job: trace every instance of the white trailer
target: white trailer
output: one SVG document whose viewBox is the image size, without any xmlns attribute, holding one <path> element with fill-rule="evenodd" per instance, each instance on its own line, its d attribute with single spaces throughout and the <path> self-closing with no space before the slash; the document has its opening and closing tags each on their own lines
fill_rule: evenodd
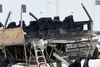
<svg viewBox="0 0 100 67">
<path fill-rule="evenodd" d="M 99 22 L 100 22 L 99 18 L 100 10 L 99 11 L 100 6 L 99 2 L 100 2 L 99 0 L 76 0 L 78 1 L 69 0 L 71 1 L 67 0 L 42 0 L 43 1 L 39 0 L 29 0 L 31 1 L 24 0 L 18 1 L 20 0 L 14 0 L 16 1 L 11 0 L 7 1 L 1 0 L 0 3 L 0 19 L 1 17 L 0 21 L 4 24 L 6 17 L 7 14 L 10 9 L 12 12 L 11 18 L 10 18 L 9 22 L 12 21 L 16 21 L 17 25 L 19 23 L 20 17 L 20 10 L 22 6 L 24 9 L 23 20 L 25 20 L 25 22 L 28 26 L 30 20 L 34 20 L 35 19 L 31 19 L 28 13 L 29 12 L 31 12 L 37 16 L 38 18 L 43 17 L 50 17 L 55 18 L 53 17 L 59 15 L 61 20 L 65 19 L 63 18 L 69 15 L 73 15 L 74 16 L 74 20 L 77 21 L 85 20 L 89 20 L 81 6 L 81 3 L 83 3 L 86 7 L 88 11 L 94 22 L 94 25 L 93 30 L 98 31 L 99 31 Z"/>
</svg>

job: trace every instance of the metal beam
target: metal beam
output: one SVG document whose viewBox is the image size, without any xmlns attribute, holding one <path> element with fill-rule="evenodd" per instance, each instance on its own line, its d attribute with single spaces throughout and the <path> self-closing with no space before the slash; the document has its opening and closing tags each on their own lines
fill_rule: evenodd
<svg viewBox="0 0 100 67">
<path fill-rule="evenodd" d="M 57 67 L 62 67 L 62 62 L 58 61 L 60 62 L 57 62 Z"/>
<path fill-rule="evenodd" d="M 24 51 L 25 53 L 26 65 L 28 65 L 27 57 L 26 50 L 26 46 L 25 45 L 27 44 L 24 44 Z"/>
</svg>

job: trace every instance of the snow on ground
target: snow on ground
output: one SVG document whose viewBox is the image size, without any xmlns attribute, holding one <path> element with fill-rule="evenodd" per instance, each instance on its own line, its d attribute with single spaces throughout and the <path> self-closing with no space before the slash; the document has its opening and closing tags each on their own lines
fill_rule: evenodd
<svg viewBox="0 0 100 67">
<path fill-rule="evenodd" d="M 90 59 L 89 63 L 89 67 L 100 67 L 100 59 Z M 68 67 L 66 64 L 62 62 L 62 67 Z M 81 67 L 83 67 L 84 61 L 86 60 L 82 60 L 81 63 Z M 57 63 L 53 63 L 55 67 L 57 67 L 56 64 Z M 46 66 L 42 66 L 40 67 L 44 67 Z M 48 67 L 50 67 L 49 64 Z"/>
<path fill-rule="evenodd" d="M 100 67 L 100 59 L 92 59 L 89 61 L 89 67 Z M 62 67 L 69 67 L 65 63 L 62 62 Z M 83 65 L 85 60 L 82 60 L 81 63 L 82 66 L 81 67 L 83 67 Z M 11 67 L 24 67 L 24 66 L 18 66 L 18 65 L 16 65 Z M 53 63 L 55 67 L 57 67 L 56 63 Z M 36 67 L 36 66 L 28 66 L 28 67 Z M 40 66 L 40 67 L 46 67 L 46 66 Z M 48 65 L 48 67 L 51 67 Z M 25 67 L 26 67 L 26 66 Z"/>
<path fill-rule="evenodd" d="M 90 59 L 89 63 L 89 67 L 100 67 L 100 59 Z M 83 65 L 83 64 L 85 60 L 82 60 L 81 65 Z M 83 66 L 81 66 L 81 67 L 82 67 Z"/>
<path fill-rule="evenodd" d="M 90 59 L 89 62 L 89 67 L 100 67 L 100 59 Z M 68 67 L 66 64 L 62 63 L 62 67 Z M 84 61 L 86 60 L 82 60 L 81 63 L 82 66 L 80 67 L 83 67 Z M 55 62 L 54 66 L 57 67 Z"/>
</svg>

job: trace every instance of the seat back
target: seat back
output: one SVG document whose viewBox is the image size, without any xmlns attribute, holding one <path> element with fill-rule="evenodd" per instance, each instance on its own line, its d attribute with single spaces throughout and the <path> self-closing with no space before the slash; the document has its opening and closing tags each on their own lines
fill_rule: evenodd
<svg viewBox="0 0 100 67">
<path fill-rule="evenodd" d="M 24 20 L 22 21 L 23 25 L 22 24 L 23 28 L 26 26 L 26 25 Z M 19 23 L 18 27 L 22 26 L 21 25 L 21 21 L 19 21 Z"/>
<path fill-rule="evenodd" d="M 31 32 L 38 31 L 38 28 L 37 21 L 30 21 L 29 27 L 31 31 Z"/>
<path fill-rule="evenodd" d="M 48 18 L 40 18 L 38 22 L 38 25 L 39 29 L 46 30 L 47 30 L 46 23 L 46 19 Z"/>
<path fill-rule="evenodd" d="M 12 22 L 8 24 L 7 28 L 16 28 L 17 26 L 15 22 Z"/>
<path fill-rule="evenodd" d="M 48 30 L 54 30 L 54 24 L 52 20 L 51 22 L 51 18 L 47 18 L 46 21 L 46 26 Z"/>
<path fill-rule="evenodd" d="M 62 28 L 64 30 L 71 29 L 75 29 L 75 25 L 72 14 L 71 16 L 65 17 L 64 21 L 63 19 Z"/>
<path fill-rule="evenodd" d="M 70 24 L 68 17 L 65 17 L 65 18 L 62 23 L 62 29 L 65 30 L 69 28 L 69 22 Z"/>
<path fill-rule="evenodd" d="M 72 15 L 70 15 L 69 17 L 68 15 L 69 23 L 69 29 L 75 29 L 75 23 Z"/>
<path fill-rule="evenodd" d="M 60 16 L 56 16 L 55 15 L 54 20 L 60 20 L 59 17 Z"/>
<path fill-rule="evenodd" d="M 62 23 L 60 22 L 54 21 L 54 24 L 55 30 L 60 29 L 62 27 Z M 55 16 L 57 17 L 54 17 L 54 20 L 59 20 L 59 16 Z"/>
</svg>

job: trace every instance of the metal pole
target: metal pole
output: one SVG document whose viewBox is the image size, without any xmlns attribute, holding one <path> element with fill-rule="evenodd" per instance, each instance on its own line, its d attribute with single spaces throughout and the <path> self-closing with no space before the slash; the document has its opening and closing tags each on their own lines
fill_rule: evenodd
<svg viewBox="0 0 100 67">
<path fill-rule="evenodd" d="M 89 18 L 89 19 L 91 22 L 91 34 L 93 30 L 93 21 L 88 12 L 82 2 L 82 6 L 86 13 Z"/>
<path fill-rule="evenodd" d="M 26 65 L 28 65 L 27 59 L 26 48 L 25 43 L 24 45 L 24 50 L 26 62 Z"/>
<path fill-rule="evenodd" d="M 29 11 L 29 15 L 30 15 L 35 19 L 38 21 L 38 18 L 30 12 Z"/>
<path fill-rule="evenodd" d="M 90 21 L 93 21 L 88 12 L 83 4 L 84 3 L 81 4 L 86 13 L 89 18 Z"/>
<path fill-rule="evenodd" d="M 48 4 L 49 3 L 48 0 L 47 1 L 47 18 L 48 16 L 48 7 L 49 9 Z"/>
<path fill-rule="evenodd" d="M 6 51 L 5 45 L 4 47 L 4 52 L 5 58 L 7 58 Z"/>
<path fill-rule="evenodd" d="M 82 2 L 82 6 L 86 13 L 89 18 L 89 19 L 91 22 L 91 33 L 93 36 L 93 21 L 88 12 Z M 90 44 L 87 56 L 88 56 L 90 49 L 92 46 L 92 38 L 90 38 Z"/>
<path fill-rule="evenodd" d="M 15 46 L 15 56 L 17 62 L 17 48 Z"/>
<path fill-rule="evenodd" d="M 21 24 L 21 28 L 23 28 L 22 18 L 23 8 L 21 8 L 21 18 L 20 16 Z"/>
<path fill-rule="evenodd" d="M 58 62 L 57 63 L 57 67 L 62 67 L 62 62 L 60 61 Z"/>
<path fill-rule="evenodd" d="M 7 48 L 6 49 L 11 57 L 13 61 L 15 61 L 13 57 Z"/>
<path fill-rule="evenodd" d="M 56 0 L 56 15 L 59 16 L 60 15 L 59 4 L 59 0 Z"/>
</svg>

